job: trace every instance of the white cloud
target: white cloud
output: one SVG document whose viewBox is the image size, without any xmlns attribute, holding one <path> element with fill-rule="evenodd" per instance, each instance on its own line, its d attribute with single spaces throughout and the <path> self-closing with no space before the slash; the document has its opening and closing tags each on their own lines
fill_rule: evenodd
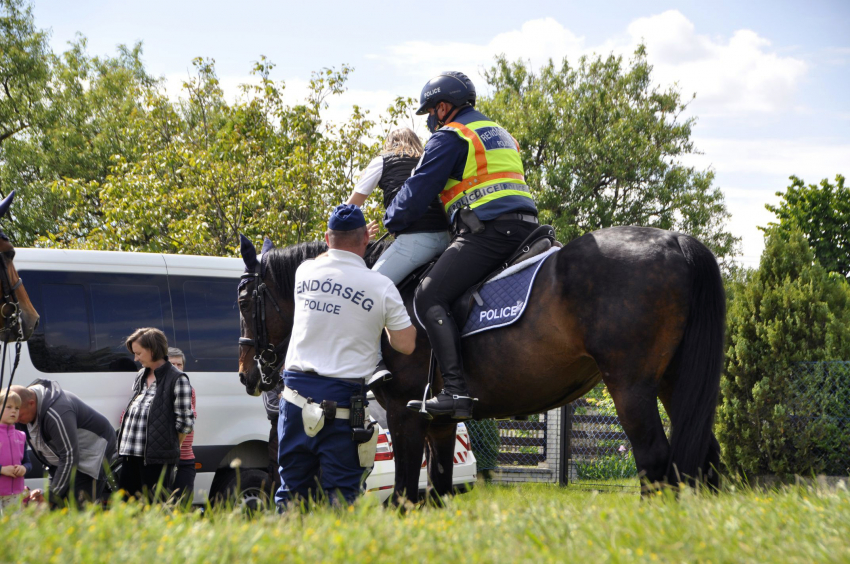
<svg viewBox="0 0 850 564">
<path fill-rule="evenodd" d="M 642 41 L 646 44 L 650 61 L 654 66 L 655 79 L 662 84 L 678 82 L 685 96 L 696 92 L 697 100 L 694 105 L 702 115 L 713 113 L 773 112 L 790 108 L 797 88 L 807 69 L 806 63 L 799 59 L 781 56 L 771 50 L 771 42 L 750 30 L 738 30 L 728 39 L 713 39 L 697 33 L 693 24 L 680 12 L 673 10 L 651 17 L 638 19 L 628 26 L 629 44 L 633 46 Z"/>
<path fill-rule="evenodd" d="M 705 154 L 688 156 L 685 163 L 701 169 L 712 167 L 717 172 L 716 183 L 723 192 L 731 218 L 728 224 L 729 231 L 742 239 L 742 262 L 745 266 L 756 267 L 764 245 L 763 234 L 758 228 L 776 220 L 774 215 L 765 208 L 765 204 L 775 205 L 781 200 L 775 192 L 783 192 L 789 184 L 789 176 L 796 175 L 808 184 L 816 184 L 825 178 L 833 182 L 837 174 L 850 175 L 850 142 L 830 139 L 805 139 L 791 140 L 770 138 L 752 139 L 697 138 L 694 143 Z"/>
<path fill-rule="evenodd" d="M 742 173 L 781 177 L 784 181 L 791 174 L 802 178 L 809 183 L 816 183 L 825 178 L 833 179 L 837 173 L 850 175 L 850 144 L 846 141 L 827 139 L 752 139 L 702 138 L 697 135 L 694 139 L 695 146 L 704 154 L 689 156 L 688 163 L 699 168 L 714 167 L 718 173 Z"/>
<path fill-rule="evenodd" d="M 636 19 L 620 34 L 597 46 L 587 46 L 584 40 L 552 18 L 527 21 L 518 29 L 499 34 L 485 44 L 453 42 L 449 43 L 408 42 L 390 47 L 387 53 L 371 56 L 394 64 L 401 73 L 431 76 L 447 69 L 464 70 L 468 73 L 491 66 L 495 55 L 505 54 L 509 60 L 525 59 L 537 68 L 551 58 L 557 62 L 565 56 L 574 62 L 580 55 L 595 53 L 603 55 L 614 53 L 629 56 L 640 42 L 647 44 L 649 62 L 654 65 L 654 76 L 659 84 L 670 85 L 677 81 L 686 97 L 696 92 L 698 97 L 691 110 L 702 115 L 771 112 L 787 109 L 792 105 L 796 89 L 808 67 L 803 60 L 777 54 L 770 41 L 751 30 L 738 30 L 730 38 L 713 38 L 698 33 L 693 23 L 678 11 L 672 10 L 657 15 Z"/>
<path fill-rule="evenodd" d="M 558 60 L 566 56 L 572 58 L 583 53 L 584 38 L 576 35 L 551 17 L 526 22 L 518 29 L 498 34 L 485 44 L 454 42 L 432 43 L 424 41 L 411 41 L 388 47 L 388 53 L 368 55 L 372 58 L 385 61 L 394 65 L 403 73 L 421 80 L 423 76 L 431 77 L 446 70 L 461 70 L 472 76 L 478 74 L 478 70 L 490 66 L 497 55 L 503 54 L 510 60 L 522 59 L 529 60 L 536 66 L 544 64 L 551 58 Z"/>
</svg>

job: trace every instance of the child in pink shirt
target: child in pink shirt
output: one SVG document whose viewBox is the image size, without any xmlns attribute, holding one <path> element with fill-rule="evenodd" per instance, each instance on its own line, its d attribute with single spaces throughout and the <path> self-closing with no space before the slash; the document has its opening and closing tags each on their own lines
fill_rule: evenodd
<svg viewBox="0 0 850 564">
<path fill-rule="evenodd" d="M 5 408 L 0 415 L 0 514 L 5 507 L 21 503 L 21 494 L 25 491 L 24 476 L 31 467 L 26 450 L 26 438 L 25 433 L 16 429 L 21 403 L 21 398 L 14 392 L 8 390 L 8 394 L 0 393 L 0 409 L 2 409 L 5 400 Z"/>
</svg>

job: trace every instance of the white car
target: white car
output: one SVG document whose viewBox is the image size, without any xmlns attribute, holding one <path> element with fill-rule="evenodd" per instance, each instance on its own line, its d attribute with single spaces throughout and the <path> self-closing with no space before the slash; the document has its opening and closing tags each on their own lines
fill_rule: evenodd
<svg viewBox="0 0 850 564">
<path fill-rule="evenodd" d="M 395 463 L 392 439 L 387 429 L 386 412 L 375 399 L 370 391 L 368 396 L 370 416 L 378 423 L 379 429 L 378 446 L 373 470 L 366 482 L 367 495 L 376 495 L 382 503 L 389 498 L 394 488 L 395 472 Z M 454 488 L 461 491 L 471 489 L 476 481 L 477 463 L 471 448 L 469 435 L 465 424 L 460 422 L 456 434 L 454 462 L 453 481 Z M 420 473 L 419 486 L 420 493 L 424 491 L 427 485 L 427 471 L 425 459 L 423 452 L 422 468 Z"/>
</svg>

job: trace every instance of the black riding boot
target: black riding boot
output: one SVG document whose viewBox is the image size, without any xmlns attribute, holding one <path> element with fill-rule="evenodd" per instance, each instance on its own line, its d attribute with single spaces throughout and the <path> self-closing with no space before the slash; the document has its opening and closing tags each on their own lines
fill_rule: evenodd
<svg viewBox="0 0 850 564">
<path fill-rule="evenodd" d="M 435 415 L 449 415 L 454 419 L 468 419 L 472 417 L 473 400 L 469 395 L 463 373 L 459 331 L 453 319 L 441 306 L 432 306 L 425 314 L 423 322 L 425 327 L 444 380 L 444 389 L 434 397 L 425 402 L 425 410 Z"/>
</svg>

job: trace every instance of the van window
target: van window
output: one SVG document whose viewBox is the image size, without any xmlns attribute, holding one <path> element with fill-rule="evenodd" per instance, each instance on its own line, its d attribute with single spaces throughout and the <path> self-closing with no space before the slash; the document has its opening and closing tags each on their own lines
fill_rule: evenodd
<svg viewBox="0 0 850 564">
<path fill-rule="evenodd" d="M 124 341 L 136 328 L 150 326 L 163 329 L 170 342 L 174 338 L 165 275 L 138 275 L 103 273 L 36 271 L 26 271 L 27 292 L 43 321 L 28 342 L 28 349 L 34 366 L 41 372 L 56 373 L 132 371 L 138 370 L 132 354 L 124 347 Z"/>
<path fill-rule="evenodd" d="M 117 352 L 126 351 L 124 340 L 137 329 L 143 327 L 151 327 L 162 328 L 164 324 L 159 295 L 159 288 L 155 286 L 110 284 L 91 284 L 90 288 L 95 334 L 95 350 L 113 348 Z"/>
<path fill-rule="evenodd" d="M 235 284 L 231 281 L 219 282 L 191 280 L 184 282 L 183 287 L 186 303 L 186 312 L 191 354 L 197 359 L 234 359 L 238 353 L 239 321 L 236 299 Z"/>
<path fill-rule="evenodd" d="M 43 284 L 42 288 L 43 300 L 41 307 L 37 308 L 43 325 L 44 337 L 47 346 L 56 349 L 63 349 L 82 351 L 88 351 L 92 348 L 86 309 L 85 289 L 83 285 L 73 284 Z"/>
<path fill-rule="evenodd" d="M 182 349 L 186 357 L 185 371 L 191 376 L 197 372 L 234 372 L 234 378 L 238 368 L 238 340 L 240 333 L 237 294 L 238 278 L 231 279 L 216 277 L 186 276 L 169 276 L 177 347 Z"/>
</svg>

